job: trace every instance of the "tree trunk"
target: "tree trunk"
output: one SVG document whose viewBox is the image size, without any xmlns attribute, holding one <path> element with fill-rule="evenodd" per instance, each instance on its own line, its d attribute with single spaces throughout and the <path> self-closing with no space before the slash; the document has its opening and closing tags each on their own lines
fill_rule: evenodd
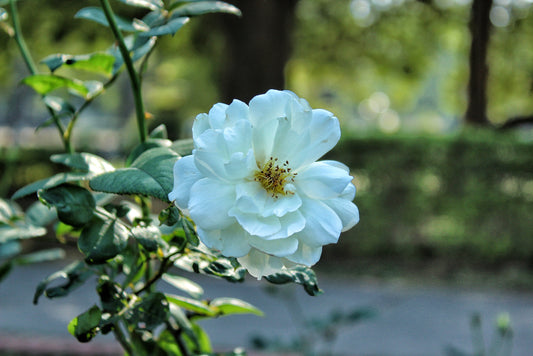
<svg viewBox="0 0 533 356">
<path fill-rule="evenodd" d="M 493 0 L 473 0 L 469 27 L 471 36 L 470 61 L 469 59 L 470 74 L 468 86 L 468 104 L 465 116 L 465 123 L 479 125 L 488 125 L 489 123 L 487 116 L 487 85 L 488 73 L 487 54 L 490 38 L 491 25 L 490 22 L 490 11 L 492 6 Z"/>
<path fill-rule="evenodd" d="M 284 75 L 285 65 L 290 55 L 291 49 L 291 35 L 294 22 L 297 0 L 235 0 L 231 2 L 242 10 L 243 16 L 239 17 L 225 18 L 221 25 L 226 41 L 223 66 L 220 78 L 221 99 L 225 102 L 229 102 L 235 98 L 247 102 L 254 96 L 265 92 L 269 89 L 283 89 L 285 84 Z"/>
</svg>

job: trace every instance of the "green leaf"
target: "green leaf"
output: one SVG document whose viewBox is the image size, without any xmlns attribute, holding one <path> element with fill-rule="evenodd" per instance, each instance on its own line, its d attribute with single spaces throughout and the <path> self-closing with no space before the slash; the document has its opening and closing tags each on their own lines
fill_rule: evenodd
<svg viewBox="0 0 533 356">
<path fill-rule="evenodd" d="M 166 126 L 164 124 L 160 124 L 150 132 L 149 136 L 150 138 L 159 139 L 168 139 L 168 134 Z"/>
<path fill-rule="evenodd" d="M 24 265 L 37 263 L 57 260 L 65 257 L 65 250 L 58 248 L 51 249 L 43 250 L 23 255 L 18 257 L 14 259 L 14 263 L 18 265 Z"/>
<path fill-rule="evenodd" d="M 184 156 L 192 154 L 192 151 L 194 147 L 194 144 L 192 139 L 181 139 L 183 140 L 174 141 L 172 144 L 171 148 L 180 155 Z"/>
<path fill-rule="evenodd" d="M 235 15 L 240 16 L 242 15 L 241 11 L 236 7 L 228 3 L 220 1 L 203 1 L 199 2 L 194 2 L 181 5 L 177 2 L 171 5 L 170 8 L 176 8 L 172 14 L 173 18 L 175 16 L 183 17 L 181 16 L 197 16 L 209 13 L 227 13 Z"/>
<path fill-rule="evenodd" d="M 70 264 L 61 270 L 55 272 L 39 283 L 34 294 L 33 303 L 37 305 L 39 297 L 44 294 L 49 298 L 54 298 L 68 295 L 73 290 L 82 285 L 89 277 L 93 275 L 92 271 L 88 269 L 82 261 L 77 261 Z M 61 285 L 49 288 L 48 285 L 52 282 L 60 278 L 68 280 Z"/>
<path fill-rule="evenodd" d="M 315 274 L 313 270 L 307 267 L 298 266 L 292 269 L 288 269 L 272 275 L 265 277 L 270 283 L 277 284 L 296 283 L 302 285 L 307 293 L 312 296 L 318 295 L 322 293 L 317 284 L 317 279 Z"/>
<path fill-rule="evenodd" d="M 6 200 L 1 198 L 0 199 L 0 223 L 8 224 L 12 221 L 13 221 L 15 217 L 22 215 L 22 211 L 21 211 L 19 206 L 15 202 Z"/>
<path fill-rule="evenodd" d="M 163 280 L 176 288 L 181 290 L 187 293 L 192 297 L 196 299 L 200 299 L 203 295 L 204 291 L 202 287 L 196 283 L 186 278 L 180 276 L 174 275 L 168 273 L 164 273 L 162 277 Z"/>
<path fill-rule="evenodd" d="M 161 211 L 158 218 L 161 225 L 162 224 L 163 224 L 167 226 L 173 226 L 177 225 L 180 221 L 181 220 L 181 216 L 179 210 L 176 206 L 172 205 L 167 208 Z"/>
<path fill-rule="evenodd" d="M 189 243 L 193 246 L 198 246 L 200 241 L 192 222 L 187 218 L 185 218 L 180 220 L 181 224 L 182 227 Z"/>
<path fill-rule="evenodd" d="M 217 309 L 219 313 L 223 315 L 240 314 L 254 314 L 260 316 L 264 316 L 263 312 L 252 305 L 246 302 L 239 299 L 233 298 L 215 298 L 209 305 Z"/>
<path fill-rule="evenodd" d="M 74 18 L 84 19 L 92 21 L 105 26 L 109 26 L 107 19 L 104 12 L 101 8 L 97 7 L 87 7 L 81 9 L 75 14 Z M 130 32 L 135 32 L 136 30 L 131 21 L 115 15 L 115 18 L 118 28 L 123 31 Z"/>
<path fill-rule="evenodd" d="M 176 342 L 176 340 L 170 331 L 166 329 L 162 331 L 157 340 L 157 344 L 165 353 L 165 355 L 183 356 L 181 355 L 183 355 L 180 350 Z"/>
<path fill-rule="evenodd" d="M 149 31 L 143 33 L 143 36 L 161 36 L 169 34 L 173 35 L 180 29 L 189 21 L 189 17 L 176 17 L 178 18 L 173 18 L 169 20 L 164 24 L 160 25 L 156 27 L 152 27 Z"/>
<path fill-rule="evenodd" d="M 90 186 L 93 190 L 118 194 L 136 194 L 152 196 L 164 201 L 168 202 L 168 193 L 173 189 L 173 168 L 174 164 L 178 158 L 178 154 L 167 148 L 155 148 L 147 151 L 142 154 L 132 163 L 131 167 L 120 169 L 97 176 L 90 180 Z"/>
<path fill-rule="evenodd" d="M 5 243 L 1 244 L 0 245 L 0 259 L 7 258 L 9 258 L 16 255 L 21 252 L 22 249 L 19 241 L 15 240 L 12 240 Z"/>
<path fill-rule="evenodd" d="M 39 190 L 38 195 L 39 199 L 48 206 L 56 208 L 59 220 L 66 224 L 76 227 L 81 227 L 87 224 L 93 217 L 96 204 L 92 194 L 84 188 L 72 185 L 62 185 L 60 186 L 45 190 Z"/>
<path fill-rule="evenodd" d="M 118 254 L 126 247 L 128 238 L 128 232 L 124 226 L 116 220 L 112 219 L 101 220 L 95 217 L 82 231 L 78 241 L 78 247 L 82 253 L 86 256 L 86 263 L 97 264 L 102 263 L 114 257 Z"/>
<path fill-rule="evenodd" d="M 107 172 L 114 171 L 114 168 L 111 163 L 99 156 L 89 153 L 76 153 L 72 154 L 56 154 L 51 156 L 51 161 L 55 163 L 59 163 L 71 168 L 84 172 L 96 174 L 99 174 Z"/>
<path fill-rule="evenodd" d="M 57 213 L 49 208 L 40 201 L 37 201 L 31 205 L 26 211 L 26 217 L 25 215 L 26 220 L 30 225 L 44 227 L 49 224 L 57 218 Z"/>
<path fill-rule="evenodd" d="M 132 60 L 135 62 L 143 57 L 153 48 L 156 42 L 156 37 L 140 36 L 135 35 L 131 35 L 124 38 L 126 46 L 131 54 Z M 120 69 L 124 63 L 121 53 L 117 45 L 114 45 L 108 49 L 109 54 L 113 55 L 115 59 L 113 70 L 113 74 L 116 74 Z"/>
<path fill-rule="evenodd" d="M 94 174 L 86 173 L 82 172 L 80 173 L 60 173 L 48 178 L 43 179 L 32 183 L 16 191 L 12 197 L 12 199 L 18 199 L 25 196 L 36 192 L 42 189 L 49 189 L 60 185 L 69 182 L 75 182 L 85 180 L 90 178 L 94 176 Z"/>
<path fill-rule="evenodd" d="M 169 305 L 172 318 L 175 320 L 178 326 L 184 333 L 189 339 L 192 344 L 191 349 L 200 349 L 200 344 L 198 338 L 194 331 L 193 326 L 189 319 L 182 309 L 178 306 L 174 304 L 170 303 Z"/>
<path fill-rule="evenodd" d="M 104 312 L 114 314 L 120 311 L 127 303 L 125 296 L 122 290 L 119 285 L 110 281 L 106 275 L 100 278 L 99 283 L 97 287 L 97 291 L 101 301 L 102 308 Z"/>
<path fill-rule="evenodd" d="M 82 81 L 72 79 L 51 74 L 36 74 L 26 77 L 21 82 L 31 87 L 38 93 L 42 95 L 45 95 L 57 89 L 63 88 L 67 88 L 73 90 L 73 92 L 85 98 L 90 94 L 89 90 Z"/>
<path fill-rule="evenodd" d="M 72 114 L 77 110 L 70 103 L 60 97 L 53 96 L 49 95 L 47 95 L 43 97 L 43 99 L 44 103 L 57 114 L 59 115 L 68 114 Z M 43 124 L 42 123 L 39 127 L 43 126 Z"/>
<path fill-rule="evenodd" d="M 12 269 L 13 267 L 13 263 L 10 261 L 8 261 L 0 265 L 0 282 L 7 277 L 7 276 Z"/>
<path fill-rule="evenodd" d="M 141 20 L 134 18 L 132 22 L 132 24 L 136 30 L 136 31 L 141 32 L 146 32 L 150 30 L 150 26 L 149 26 Z"/>
<path fill-rule="evenodd" d="M 15 240 L 26 239 L 42 236 L 46 235 L 46 229 L 41 227 L 37 227 L 29 225 L 16 225 L 14 226 L 6 225 L 4 226 L 0 226 L 0 244 L 3 244 L 9 241 Z"/>
<path fill-rule="evenodd" d="M 118 0 L 124 3 L 132 6 L 141 7 L 147 8 L 151 10 L 155 10 L 163 8 L 164 4 L 161 0 Z"/>
<path fill-rule="evenodd" d="M 53 54 L 43 59 L 41 63 L 45 64 L 53 72 L 62 66 L 67 65 L 73 68 L 84 70 L 101 74 L 108 76 L 112 75 L 113 65 L 116 58 L 110 54 L 100 52 L 83 55 Z"/>
<path fill-rule="evenodd" d="M 198 348 L 195 353 L 202 354 L 211 353 L 212 349 L 209 337 L 207 333 L 198 325 L 194 323 L 190 323 L 192 324 L 193 331 L 198 341 Z"/>
<path fill-rule="evenodd" d="M 160 246 L 164 248 L 169 245 L 162 239 L 160 230 L 154 226 L 137 226 L 132 229 L 132 233 L 135 238 L 147 251 L 151 252 L 155 252 Z"/>
<path fill-rule="evenodd" d="M 6 21 L 8 18 L 8 14 L 6 10 L 2 8 L 0 8 L 0 22 L 2 21 Z"/>
<path fill-rule="evenodd" d="M 171 141 L 167 139 L 148 138 L 146 141 L 139 144 L 134 148 L 128 157 L 126 161 L 126 167 L 128 167 L 143 153 L 153 148 L 162 147 L 168 147 L 171 145 Z"/>
<path fill-rule="evenodd" d="M 216 315 L 216 311 L 204 302 L 189 298 L 171 294 L 165 294 L 166 298 L 169 302 L 187 310 L 188 310 L 203 316 L 208 316 L 212 317 Z"/>
<path fill-rule="evenodd" d="M 68 325 L 68 330 L 72 335 L 76 337 L 79 342 L 87 342 L 96 336 L 98 326 L 99 326 L 102 315 L 101 310 L 95 305 L 85 312 L 81 314 L 72 320 Z"/>
<path fill-rule="evenodd" d="M 161 324 L 167 321 L 170 315 L 169 302 L 163 293 L 157 292 L 148 295 L 130 311 L 127 316 L 128 322 L 134 325 L 139 329 L 143 329 L 152 330 Z"/>
</svg>

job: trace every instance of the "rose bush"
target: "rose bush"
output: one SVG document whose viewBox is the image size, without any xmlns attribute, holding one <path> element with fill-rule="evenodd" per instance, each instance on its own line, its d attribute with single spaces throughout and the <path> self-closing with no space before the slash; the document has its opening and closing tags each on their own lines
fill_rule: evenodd
<svg viewBox="0 0 533 356">
<path fill-rule="evenodd" d="M 227 257 L 235 257 L 253 276 L 260 278 L 297 265 L 312 266 L 319 260 L 323 245 L 337 242 L 340 233 L 353 227 L 359 220 L 358 208 L 353 202 L 356 190 L 347 166 L 337 161 L 316 161 L 334 147 L 340 137 L 339 121 L 332 113 L 321 109 L 312 109 L 306 101 L 289 91 L 271 90 L 253 98 L 248 105 L 236 99 L 229 105 L 220 103 L 213 106 L 209 113 L 197 115 L 193 125 L 194 150 L 191 155 L 179 159 L 174 166 L 174 187 L 168 198 L 196 223 L 199 237 L 206 246 L 218 250 Z"/>
</svg>

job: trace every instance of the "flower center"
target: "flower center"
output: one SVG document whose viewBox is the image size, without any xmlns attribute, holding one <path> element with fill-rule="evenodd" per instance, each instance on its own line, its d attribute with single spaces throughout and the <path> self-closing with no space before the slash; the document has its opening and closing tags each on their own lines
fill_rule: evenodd
<svg viewBox="0 0 533 356">
<path fill-rule="evenodd" d="M 265 190 L 274 198 L 278 198 L 279 195 L 291 195 L 295 193 L 293 192 L 285 190 L 285 185 L 290 182 L 294 182 L 294 177 L 298 174 L 291 172 L 288 161 L 286 161 L 280 165 L 277 158 L 270 157 L 270 159 L 264 164 L 262 168 L 254 173 L 254 180 L 260 183 Z"/>
</svg>

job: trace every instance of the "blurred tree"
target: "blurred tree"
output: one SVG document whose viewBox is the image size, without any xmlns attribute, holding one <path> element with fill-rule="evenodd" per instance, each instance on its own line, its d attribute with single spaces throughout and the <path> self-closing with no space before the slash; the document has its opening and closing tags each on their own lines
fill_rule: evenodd
<svg viewBox="0 0 533 356">
<path fill-rule="evenodd" d="M 471 42 L 469 62 L 469 66 L 470 70 L 468 86 L 468 101 L 465 116 L 466 123 L 470 124 L 485 125 L 489 124 L 487 116 L 487 83 L 489 67 L 487 61 L 487 55 L 490 39 L 491 27 L 490 16 L 493 0 L 473 0 L 469 26 L 471 37 Z"/>
<path fill-rule="evenodd" d="M 291 52 L 291 35 L 295 19 L 295 11 L 298 0 L 233 0 L 232 3 L 242 10 L 243 16 L 239 18 L 223 17 L 217 24 L 224 36 L 225 48 L 220 75 L 220 81 L 221 99 L 227 103 L 235 97 L 246 102 L 254 96 L 264 92 L 269 89 L 284 89 L 285 85 L 284 76 L 284 69 Z"/>
</svg>

